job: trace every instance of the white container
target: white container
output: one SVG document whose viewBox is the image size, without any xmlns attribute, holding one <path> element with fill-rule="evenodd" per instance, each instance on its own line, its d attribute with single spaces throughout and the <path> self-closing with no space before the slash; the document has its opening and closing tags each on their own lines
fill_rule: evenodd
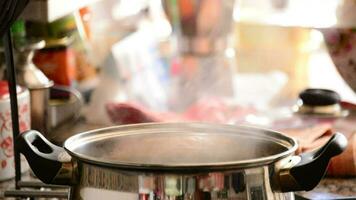
<svg viewBox="0 0 356 200">
<path fill-rule="evenodd" d="M 8 89 L 8 85 L 6 81 L 0 81 L 0 181 L 6 180 L 14 177 L 15 175 L 14 151 L 13 147 L 14 139 L 13 141 L 12 125 L 11 112 L 10 97 Z M 17 87 L 17 96 L 19 115 L 19 124 L 20 132 L 22 132 L 30 129 L 30 102 L 29 91 L 25 88 Z M 29 167 L 25 159 L 22 156 L 21 159 L 22 172 L 28 171 Z"/>
</svg>

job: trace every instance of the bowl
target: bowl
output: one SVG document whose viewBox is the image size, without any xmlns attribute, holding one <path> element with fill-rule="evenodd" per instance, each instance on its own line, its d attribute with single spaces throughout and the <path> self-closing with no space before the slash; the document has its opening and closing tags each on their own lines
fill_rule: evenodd
<svg viewBox="0 0 356 200">
<path fill-rule="evenodd" d="M 356 5 L 356 1 L 352 0 L 342 0 L 337 2 L 334 15 L 335 15 L 336 23 L 332 26 L 327 28 L 323 28 L 319 29 L 324 36 L 324 40 L 330 56 L 339 73 L 346 83 L 356 92 L 356 11 L 355 13 Z"/>
<path fill-rule="evenodd" d="M 330 56 L 334 64 L 341 76 L 350 87 L 356 92 L 356 25 L 355 28 L 327 28 L 319 29 L 323 35 L 326 46 Z"/>
</svg>

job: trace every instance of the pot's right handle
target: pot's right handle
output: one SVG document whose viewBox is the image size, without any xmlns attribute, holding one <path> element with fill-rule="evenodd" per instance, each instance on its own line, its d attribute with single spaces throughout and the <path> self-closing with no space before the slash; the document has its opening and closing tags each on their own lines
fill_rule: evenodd
<svg viewBox="0 0 356 200">
<path fill-rule="evenodd" d="M 326 171 L 328 165 L 331 158 L 342 153 L 346 149 L 347 145 L 347 139 L 343 134 L 339 133 L 335 133 L 326 144 L 319 149 L 311 152 L 304 153 L 298 156 L 292 156 L 288 163 L 285 167 L 281 167 L 281 169 L 277 169 L 277 176 L 279 190 L 283 192 L 297 191 L 301 191 L 303 190 L 308 191 L 314 189 L 323 177 Z M 297 164 L 293 164 L 294 161 Z"/>
<path fill-rule="evenodd" d="M 72 163 L 71 157 L 64 149 L 51 143 L 41 134 L 35 130 L 31 130 L 23 132 L 19 135 L 16 142 L 16 146 L 20 151 L 26 158 L 32 170 L 37 177 L 43 182 L 49 184 L 55 184 L 68 185 L 72 184 L 75 180 L 75 166 L 73 161 Z"/>
</svg>

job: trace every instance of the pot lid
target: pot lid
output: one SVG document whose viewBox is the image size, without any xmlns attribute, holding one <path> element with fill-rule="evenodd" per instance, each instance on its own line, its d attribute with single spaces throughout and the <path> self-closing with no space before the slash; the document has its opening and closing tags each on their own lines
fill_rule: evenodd
<svg viewBox="0 0 356 200">
<path fill-rule="evenodd" d="M 65 142 L 64 147 L 69 153 L 77 159 L 94 164 L 118 168 L 133 169 L 156 170 L 173 170 L 176 172 L 180 170 L 226 169 L 250 167 L 265 165 L 292 154 L 296 150 L 297 146 L 295 140 L 281 134 L 273 131 L 245 126 L 228 125 L 201 123 L 148 123 L 142 124 L 129 125 L 106 128 L 82 133 L 71 137 Z"/>
</svg>

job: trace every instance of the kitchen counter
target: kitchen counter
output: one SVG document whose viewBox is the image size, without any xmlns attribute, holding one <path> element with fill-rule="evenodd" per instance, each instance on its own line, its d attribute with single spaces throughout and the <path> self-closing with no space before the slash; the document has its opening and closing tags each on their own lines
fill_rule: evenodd
<svg viewBox="0 0 356 200">
<path fill-rule="evenodd" d="M 310 199 L 334 199 L 339 198 L 354 197 L 355 200 L 356 198 L 356 177 L 342 178 L 336 178 L 326 177 L 320 182 L 318 186 L 311 191 L 307 192 L 298 192 L 297 194 Z"/>
<path fill-rule="evenodd" d="M 354 196 L 356 199 L 356 177 L 352 177 L 348 178 L 324 178 L 317 188 L 313 190 L 316 192 L 328 192 L 342 195 L 347 196 Z"/>
</svg>

